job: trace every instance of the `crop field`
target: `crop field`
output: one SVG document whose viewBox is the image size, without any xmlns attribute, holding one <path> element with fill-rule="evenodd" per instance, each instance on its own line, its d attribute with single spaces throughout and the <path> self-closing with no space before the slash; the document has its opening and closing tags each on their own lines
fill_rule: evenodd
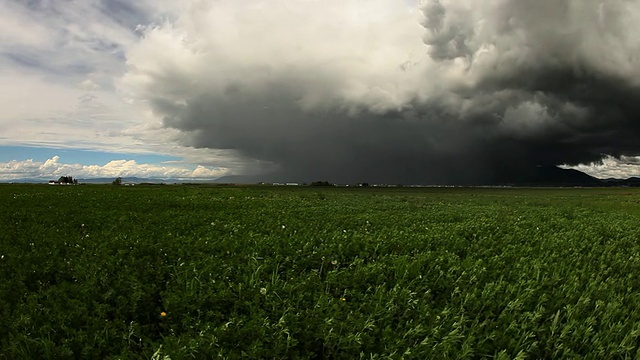
<svg viewBox="0 0 640 360">
<path fill-rule="evenodd" d="M 640 353 L 640 189 L 518 189 L 239 187 L 174 185 L 122 187 L 107 185 L 56 186 L 0 184 L 0 359 L 122 358 L 127 359 L 286 358 L 339 359 L 472 359 L 483 358 L 506 359 L 614 359 L 637 358 Z"/>
</svg>

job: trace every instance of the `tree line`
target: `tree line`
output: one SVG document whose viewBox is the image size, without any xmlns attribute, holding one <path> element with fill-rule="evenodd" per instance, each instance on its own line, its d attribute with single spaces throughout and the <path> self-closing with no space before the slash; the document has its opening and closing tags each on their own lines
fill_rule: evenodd
<svg viewBox="0 0 640 360">
<path fill-rule="evenodd" d="M 72 176 L 61 176 L 58 180 L 57 182 L 60 184 L 72 184 L 76 185 L 78 184 L 78 180 L 73 178 Z"/>
</svg>

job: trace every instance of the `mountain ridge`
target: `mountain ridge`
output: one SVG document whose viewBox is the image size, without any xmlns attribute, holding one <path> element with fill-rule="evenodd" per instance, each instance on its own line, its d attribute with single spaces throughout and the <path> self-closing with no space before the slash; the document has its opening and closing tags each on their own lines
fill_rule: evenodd
<svg viewBox="0 0 640 360">
<path fill-rule="evenodd" d="M 640 187 L 640 177 L 632 177 L 625 179 L 608 178 L 604 179 L 599 179 L 574 169 L 566 169 L 550 166 L 541 166 L 530 168 L 525 171 L 513 172 L 493 181 L 474 184 L 467 184 L 463 186 L 491 186 L 556 187 Z M 302 181 L 302 179 L 286 179 L 271 175 L 229 175 L 214 179 L 182 179 L 126 177 L 121 178 L 123 184 L 162 183 L 172 184 L 177 183 L 181 184 L 190 183 L 228 184 L 289 183 L 311 183 L 312 181 Z M 16 179 L 0 180 L 3 183 L 47 183 L 52 179 L 38 178 L 24 178 Z M 77 179 L 80 184 L 111 184 L 115 178 L 108 178 L 95 178 Z M 456 184 L 428 184 L 389 183 L 379 185 L 413 185 L 436 186 L 456 186 Z M 315 179 L 314 181 L 331 181 L 331 179 Z M 368 182 L 373 185 L 378 183 Z M 349 184 L 337 182 L 339 184 Z"/>
</svg>

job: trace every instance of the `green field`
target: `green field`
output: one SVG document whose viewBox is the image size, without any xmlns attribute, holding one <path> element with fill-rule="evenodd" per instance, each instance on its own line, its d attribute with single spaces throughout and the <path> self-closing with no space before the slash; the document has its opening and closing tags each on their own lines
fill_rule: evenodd
<svg viewBox="0 0 640 360">
<path fill-rule="evenodd" d="M 35 185 L 0 185 L 0 359 L 122 358 L 126 359 L 289 358 L 346 359 L 368 358 L 463 359 L 487 358 L 506 359 L 571 358 L 614 359 L 640 356 L 640 189 L 368 189 L 285 187 L 146 186 L 122 187 L 107 185 L 59 186 Z"/>
</svg>

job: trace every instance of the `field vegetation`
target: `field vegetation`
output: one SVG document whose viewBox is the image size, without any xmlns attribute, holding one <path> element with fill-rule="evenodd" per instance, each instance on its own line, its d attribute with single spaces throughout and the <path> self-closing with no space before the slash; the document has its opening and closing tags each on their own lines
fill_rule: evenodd
<svg viewBox="0 0 640 360">
<path fill-rule="evenodd" d="M 283 358 L 532 359 L 611 359 L 638 358 L 640 346 L 640 191 L 633 189 L 412 189 L 278 187 L 148 186 L 123 187 L 99 185 L 57 187 L 42 185 L 1 185 L 0 190 L 0 359 L 122 358 L 127 359 Z"/>
</svg>

